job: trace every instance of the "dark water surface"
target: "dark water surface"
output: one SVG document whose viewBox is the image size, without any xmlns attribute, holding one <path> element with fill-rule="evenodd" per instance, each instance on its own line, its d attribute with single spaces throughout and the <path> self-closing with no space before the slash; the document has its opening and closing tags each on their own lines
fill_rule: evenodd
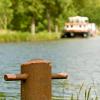
<svg viewBox="0 0 100 100">
<path fill-rule="evenodd" d="M 52 72 L 56 73 L 59 72 L 68 72 L 69 76 L 68 80 L 56 80 L 52 81 L 52 95 L 55 96 L 59 96 L 63 98 L 65 98 L 69 97 L 73 94 L 77 93 L 77 90 L 78 92 L 80 87 L 84 82 L 84 85 L 89 86 L 95 86 L 97 89 L 95 91 L 99 97 L 100 93 L 100 48 L 100 37 L 95 37 L 97 38 L 81 39 L 66 39 L 62 40 L 52 41 L 46 42 L 48 41 L 43 42 L 25 43 L 14 43 L 0 44 L 0 92 L 4 93 L 6 96 L 6 100 L 20 100 L 20 82 L 9 82 L 4 81 L 3 76 L 4 74 L 9 73 L 19 73 L 20 71 L 20 65 L 25 62 L 31 59 L 33 59 L 40 58 L 49 60 L 52 64 Z M 95 93 L 94 92 L 93 97 L 95 96 Z M 59 99 L 55 99 L 53 100 L 57 100 Z M 64 99 L 60 99 L 58 100 L 62 100 Z"/>
</svg>

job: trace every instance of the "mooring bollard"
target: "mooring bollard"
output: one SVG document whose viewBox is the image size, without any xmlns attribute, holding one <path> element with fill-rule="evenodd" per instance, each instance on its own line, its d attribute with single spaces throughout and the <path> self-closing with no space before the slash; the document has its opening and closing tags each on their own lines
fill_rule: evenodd
<svg viewBox="0 0 100 100">
<path fill-rule="evenodd" d="M 32 60 L 26 63 L 21 65 L 21 74 L 8 74 L 4 75 L 4 79 L 7 81 L 14 81 L 21 80 L 21 100 L 51 100 L 51 79 L 65 79 L 69 76 L 65 73 L 51 74 L 51 66 L 49 62 L 44 60 Z"/>
</svg>

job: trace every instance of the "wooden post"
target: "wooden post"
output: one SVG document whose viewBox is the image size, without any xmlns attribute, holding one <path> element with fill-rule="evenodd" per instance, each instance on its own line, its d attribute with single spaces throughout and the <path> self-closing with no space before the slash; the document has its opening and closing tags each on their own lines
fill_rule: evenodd
<svg viewBox="0 0 100 100">
<path fill-rule="evenodd" d="M 7 81 L 16 81 L 21 80 L 21 100 L 51 100 L 51 79 L 66 79 L 68 76 L 69 75 L 65 73 L 51 74 L 51 66 L 49 62 L 44 60 L 30 60 L 32 61 L 28 61 L 28 62 L 21 65 L 21 74 L 8 74 L 4 75 L 4 79 Z"/>
<path fill-rule="evenodd" d="M 21 73 L 24 74 L 22 73 L 27 73 L 29 76 L 27 80 L 25 81 L 21 81 L 21 100 L 51 100 L 51 68 L 50 64 L 46 61 L 42 60 L 32 60 L 34 61 L 30 61 L 26 63 L 21 65 Z"/>
</svg>

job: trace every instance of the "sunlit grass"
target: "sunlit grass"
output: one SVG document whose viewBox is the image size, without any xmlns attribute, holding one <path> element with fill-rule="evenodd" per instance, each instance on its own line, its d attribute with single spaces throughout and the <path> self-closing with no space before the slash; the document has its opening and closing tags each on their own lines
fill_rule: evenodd
<svg viewBox="0 0 100 100">
<path fill-rule="evenodd" d="M 0 100 L 6 100 L 6 95 L 4 93 L 0 92 Z"/>
<path fill-rule="evenodd" d="M 30 42 L 42 40 L 52 40 L 59 39 L 60 38 L 60 34 L 58 33 L 51 33 L 45 32 L 47 31 L 37 33 L 34 35 L 28 32 L 13 32 L 9 31 L 7 32 L 3 33 L 5 34 L 0 33 L 0 42 L 28 42 L 26 41 Z"/>
<path fill-rule="evenodd" d="M 66 92 L 64 93 L 64 96 L 54 96 L 52 97 L 52 100 L 99 100 L 100 99 L 99 96 L 97 94 L 94 84 L 91 85 L 90 86 L 85 85 L 83 82 L 81 85 L 78 86 L 77 88 L 74 87 L 74 91 L 69 95 L 66 94 Z M 64 90 L 67 91 L 67 90 Z M 72 86 L 73 87 L 73 86 Z M 69 88 L 70 88 L 70 87 Z M 66 89 L 66 88 L 65 88 Z M 69 89 L 68 90 L 69 90 Z"/>
</svg>

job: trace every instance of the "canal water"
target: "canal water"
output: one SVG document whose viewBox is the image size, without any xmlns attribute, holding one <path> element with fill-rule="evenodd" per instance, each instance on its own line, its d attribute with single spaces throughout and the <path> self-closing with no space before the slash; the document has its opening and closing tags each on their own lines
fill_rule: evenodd
<svg viewBox="0 0 100 100">
<path fill-rule="evenodd" d="M 77 39 L 65 39 L 53 41 L 48 41 L 29 43 L 4 43 L 0 44 L 0 93 L 2 96 L 1 98 L 3 98 L 3 96 L 6 96 L 6 100 L 20 100 L 20 82 L 12 82 L 4 81 L 3 76 L 4 74 L 9 73 L 19 73 L 20 71 L 20 65 L 25 62 L 32 59 L 36 59 L 38 58 L 45 59 L 50 61 L 52 65 L 52 73 L 65 72 L 69 73 L 69 77 L 66 81 L 66 79 L 60 80 L 52 80 L 52 96 L 53 100 L 69 100 L 65 98 L 69 98 L 73 95 L 76 96 L 80 91 L 81 89 L 82 94 L 78 95 L 81 97 L 84 95 L 84 91 L 88 90 L 88 88 L 91 88 L 91 98 L 95 98 L 95 96 L 98 96 L 99 98 L 100 92 L 100 37 L 96 37 L 94 38 L 89 38 L 85 39 L 81 38 Z M 1 100 L 3 100 L 4 99 L 0 99 Z"/>
</svg>

